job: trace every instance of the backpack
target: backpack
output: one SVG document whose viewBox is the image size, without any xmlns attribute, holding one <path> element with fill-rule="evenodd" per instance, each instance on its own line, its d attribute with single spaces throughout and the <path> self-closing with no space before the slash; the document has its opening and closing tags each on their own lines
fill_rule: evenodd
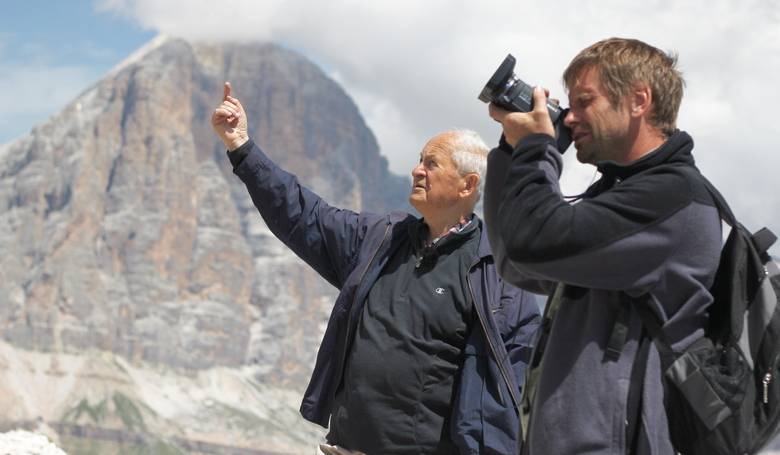
<svg viewBox="0 0 780 455">
<path fill-rule="evenodd" d="M 674 352 L 664 336 L 658 318 L 644 305 L 637 305 L 645 329 L 650 335 L 660 354 L 662 367 L 666 410 L 671 438 L 675 450 L 684 455 L 710 455 L 755 454 L 778 434 L 780 422 L 780 270 L 767 251 L 778 238 L 766 227 L 753 234 L 737 221 L 725 200 L 709 181 L 701 177 L 717 205 L 721 218 L 732 227 L 722 250 L 720 262 L 710 291 L 714 298 L 704 336 L 682 352 Z"/>
</svg>

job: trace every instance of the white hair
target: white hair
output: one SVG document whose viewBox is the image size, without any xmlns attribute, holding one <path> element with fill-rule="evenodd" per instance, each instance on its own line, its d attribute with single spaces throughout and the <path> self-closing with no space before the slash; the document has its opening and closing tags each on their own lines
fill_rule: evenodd
<svg viewBox="0 0 780 455">
<path fill-rule="evenodd" d="M 452 148 L 451 157 L 456 165 L 457 169 L 461 176 L 471 173 L 476 173 L 479 177 L 479 182 L 476 192 L 477 201 L 480 199 L 484 186 L 487 164 L 487 155 L 490 149 L 476 132 L 469 130 L 452 130 L 453 136 L 449 143 Z"/>
</svg>

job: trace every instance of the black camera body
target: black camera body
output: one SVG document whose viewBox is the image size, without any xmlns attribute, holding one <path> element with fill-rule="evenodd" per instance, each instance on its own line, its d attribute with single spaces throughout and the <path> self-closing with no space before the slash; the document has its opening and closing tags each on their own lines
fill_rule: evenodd
<svg viewBox="0 0 780 455">
<path fill-rule="evenodd" d="M 480 100 L 486 103 L 493 103 L 506 110 L 513 112 L 530 112 L 533 108 L 533 87 L 523 81 L 514 74 L 514 68 L 517 60 L 509 53 L 482 90 L 479 96 Z M 547 108 L 555 130 L 556 140 L 558 149 L 562 154 L 572 142 L 570 129 L 565 126 L 563 120 L 569 111 L 548 100 Z"/>
</svg>

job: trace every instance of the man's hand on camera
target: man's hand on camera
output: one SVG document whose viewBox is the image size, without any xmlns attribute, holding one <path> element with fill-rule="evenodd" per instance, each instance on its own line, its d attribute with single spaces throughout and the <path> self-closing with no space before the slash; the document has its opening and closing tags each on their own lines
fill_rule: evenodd
<svg viewBox="0 0 780 455">
<path fill-rule="evenodd" d="M 524 138 L 532 134 L 538 133 L 547 134 L 555 138 L 555 131 L 546 106 L 548 93 L 547 90 L 540 87 L 535 87 L 533 92 L 534 102 L 534 107 L 532 111 L 526 113 L 518 112 L 509 112 L 499 107 L 492 103 L 489 104 L 489 114 L 493 119 L 502 124 L 504 135 L 507 142 L 514 148 Z"/>
<path fill-rule="evenodd" d="M 225 82 L 223 92 L 223 100 L 219 107 L 216 108 L 212 114 L 211 123 L 214 130 L 223 142 L 229 151 L 233 151 L 245 143 L 249 140 L 246 115 L 243 107 L 238 99 L 231 96 L 231 86 L 229 82 Z"/>
</svg>

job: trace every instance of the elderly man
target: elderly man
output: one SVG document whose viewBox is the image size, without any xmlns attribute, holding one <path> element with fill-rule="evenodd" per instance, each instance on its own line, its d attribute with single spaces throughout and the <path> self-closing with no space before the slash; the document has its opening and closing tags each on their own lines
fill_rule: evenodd
<svg viewBox="0 0 780 455">
<path fill-rule="evenodd" d="M 546 106 L 545 92 L 537 87 L 534 96 L 535 109 L 529 113 L 509 113 L 491 104 L 490 115 L 502 124 L 506 142 L 490 154 L 485 209 L 490 237 L 502 276 L 513 283 L 553 294 L 548 306 L 557 310 L 545 346 L 531 411 L 526 449 L 531 454 L 675 454 L 670 440 L 658 350 L 643 329 L 645 313 L 662 322 L 664 335 L 676 350 L 684 349 L 702 336 L 712 296 L 709 292 L 719 260 L 721 243 L 720 221 L 716 206 L 694 164 L 692 137 L 676 128 L 676 118 L 683 94 L 683 81 L 674 57 L 638 40 L 613 38 L 596 43 L 577 54 L 564 73 L 571 109 L 563 120 L 571 129 L 578 160 L 597 166 L 602 176 L 576 204 L 569 204 L 561 195 L 558 183 L 562 162 Z"/>
<path fill-rule="evenodd" d="M 518 453 L 519 428 L 518 408 L 521 383 L 539 317 L 535 299 L 498 278 L 482 221 L 472 212 L 479 198 L 488 149 L 474 132 L 456 131 L 436 135 L 423 147 L 418 165 L 412 170 L 413 185 L 409 200 L 423 218 L 401 213 L 381 215 L 336 209 L 299 184 L 296 178 L 278 167 L 249 139 L 245 112 L 226 82 L 223 102 L 213 113 L 212 126 L 224 143 L 236 174 L 243 180 L 260 214 L 274 234 L 339 290 L 300 411 L 306 419 L 330 429 L 324 453 L 415 454 L 489 453 L 502 454 Z"/>
</svg>

